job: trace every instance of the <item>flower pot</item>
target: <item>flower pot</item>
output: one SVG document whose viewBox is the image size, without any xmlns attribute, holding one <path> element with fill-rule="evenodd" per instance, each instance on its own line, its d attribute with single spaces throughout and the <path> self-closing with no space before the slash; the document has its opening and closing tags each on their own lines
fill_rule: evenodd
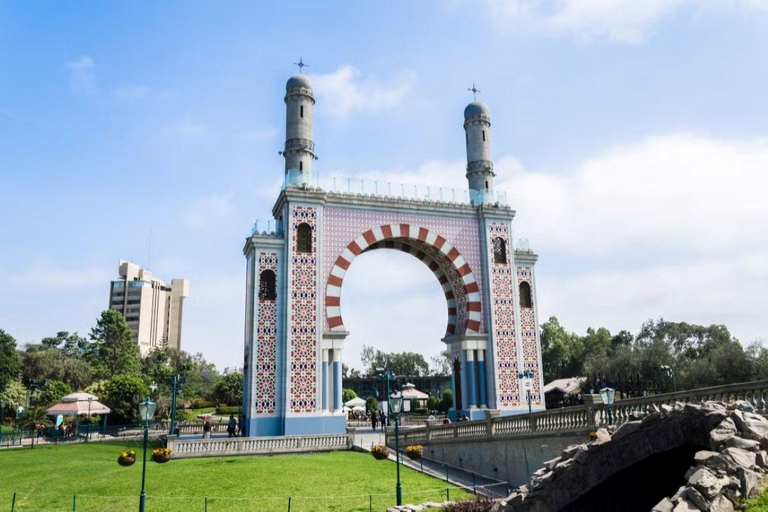
<svg viewBox="0 0 768 512">
<path fill-rule="evenodd" d="M 406 455 L 411 459 L 414 460 L 418 460 L 422 458 L 423 454 L 422 450 L 409 450 L 411 451 L 406 451 Z"/>
<path fill-rule="evenodd" d="M 125 467 L 133 465 L 136 461 L 135 457 L 127 457 L 119 456 L 118 459 L 118 464 Z"/>
<path fill-rule="evenodd" d="M 171 454 L 154 454 L 152 458 L 153 461 L 161 464 L 169 462 L 171 458 Z"/>
<path fill-rule="evenodd" d="M 373 451 L 371 452 L 374 458 L 378 460 L 383 460 L 387 459 L 389 455 L 389 451 L 387 450 L 376 450 L 378 451 Z"/>
</svg>

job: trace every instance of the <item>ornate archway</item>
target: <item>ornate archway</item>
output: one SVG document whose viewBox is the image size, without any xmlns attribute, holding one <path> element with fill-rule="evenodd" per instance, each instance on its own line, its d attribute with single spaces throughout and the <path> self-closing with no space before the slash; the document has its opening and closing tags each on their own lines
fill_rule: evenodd
<svg viewBox="0 0 768 512">
<path fill-rule="evenodd" d="M 446 299 L 448 312 L 448 323 L 446 327 L 446 336 L 479 332 L 482 315 L 481 299 L 476 278 L 468 263 L 458 250 L 443 237 L 425 228 L 406 224 L 382 225 L 375 229 L 368 230 L 349 243 L 336 260 L 328 278 L 326 286 L 325 302 L 327 323 L 330 330 L 340 332 L 345 331 L 341 309 L 341 290 L 344 278 L 353 260 L 362 253 L 383 248 L 399 250 L 413 255 L 427 265 L 441 284 Z"/>
</svg>

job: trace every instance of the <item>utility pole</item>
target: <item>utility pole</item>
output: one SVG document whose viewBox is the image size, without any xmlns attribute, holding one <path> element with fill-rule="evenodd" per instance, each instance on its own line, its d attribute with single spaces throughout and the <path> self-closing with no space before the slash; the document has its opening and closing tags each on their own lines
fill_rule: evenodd
<svg viewBox="0 0 768 512">
<path fill-rule="evenodd" d="M 167 384 L 172 387 L 171 417 L 169 434 L 172 435 L 175 433 L 176 416 L 177 398 L 177 394 L 181 387 L 186 381 L 185 378 L 177 374 L 167 379 Z"/>
</svg>

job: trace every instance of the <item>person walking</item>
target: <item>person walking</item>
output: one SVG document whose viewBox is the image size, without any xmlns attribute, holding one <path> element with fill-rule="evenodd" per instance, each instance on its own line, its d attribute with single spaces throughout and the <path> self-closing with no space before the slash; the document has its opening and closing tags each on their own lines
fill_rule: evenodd
<svg viewBox="0 0 768 512">
<path fill-rule="evenodd" d="M 377 423 L 377 416 L 376 411 L 373 411 L 371 415 L 372 430 L 375 432 L 376 431 Z"/>
<path fill-rule="evenodd" d="M 209 421 L 208 418 L 205 418 L 203 426 L 203 439 L 210 439 L 211 435 L 211 426 Z"/>
<path fill-rule="evenodd" d="M 236 421 L 234 417 L 234 415 L 231 415 L 228 421 L 228 426 L 227 430 L 228 432 L 228 437 L 236 437 Z"/>
<path fill-rule="evenodd" d="M 381 427 L 382 432 L 384 432 L 387 424 L 387 417 L 383 410 L 382 410 L 380 415 L 380 419 Z"/>
</svg>

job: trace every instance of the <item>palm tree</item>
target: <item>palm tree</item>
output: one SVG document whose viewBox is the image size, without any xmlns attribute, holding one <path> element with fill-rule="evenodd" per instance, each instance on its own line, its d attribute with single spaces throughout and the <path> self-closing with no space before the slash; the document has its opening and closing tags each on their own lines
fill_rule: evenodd
<svg viewBox="0 0 768 512">
<path fill-rule="evenodd" d="M 29 428 L 32 434 L 31 450 L 34 448 L 34 442 L 36 434 L 36 429 L 38 425 L 51 426 L 52 422 L 47 415 L 46 409 L 42 407 L 35 407 L 25 411 L 19 420 L 18 425 L 23 428 Z"/>
</svg>

